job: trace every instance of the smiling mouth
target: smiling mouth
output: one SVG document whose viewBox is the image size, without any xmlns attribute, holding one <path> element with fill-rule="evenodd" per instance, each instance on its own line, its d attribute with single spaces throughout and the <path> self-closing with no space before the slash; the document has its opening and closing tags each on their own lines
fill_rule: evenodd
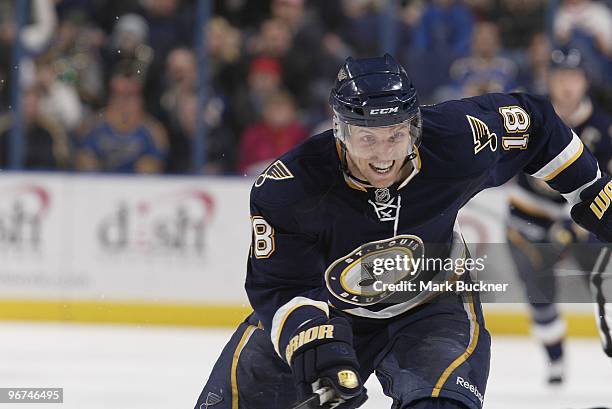
<svg viewBox="0 0 612 409">
<path fill-rule="evenodd" d="M 389 161 L 379 162 L 369 163 L 370 168 L 379 174 L 385 174 L 389 172 L 395 163 L 395 160 L 391 161 Z"/>
</svg>

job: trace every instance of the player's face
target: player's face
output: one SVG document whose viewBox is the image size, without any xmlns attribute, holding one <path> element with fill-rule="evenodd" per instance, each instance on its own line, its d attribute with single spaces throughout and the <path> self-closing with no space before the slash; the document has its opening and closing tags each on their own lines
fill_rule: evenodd
<svg viewBox="0 0 612 409">
<path fill-rule="evenodd" d="M 349 158 L 349 168 L 356 177 L 366 180 L 375 187 L 379 188 L 388 187 L 398 180 L 400 176 L 402 165 L 408 153 L 412 148 L 412 140 L 408 123 L 382 127 L 369 127 L 349 126 L 349 131 L 345 142 Z"/>
<path fill-rule="evenodd" d="M 564 105 L 574 107 L 583 99 L 587 91 L 588 85 L 586 78 L 582 70 L 574 69 L 559 69 L 551 72 L 549 79 L 549 88 L 550 96 L 554 104 Z"/>
</svg>

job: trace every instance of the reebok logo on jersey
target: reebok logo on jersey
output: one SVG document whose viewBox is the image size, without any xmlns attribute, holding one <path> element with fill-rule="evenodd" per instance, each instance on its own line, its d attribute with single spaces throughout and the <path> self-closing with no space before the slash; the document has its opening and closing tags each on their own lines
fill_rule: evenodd
<svg viewBox="0 0 612 409">
<path fill-rule="evenodd" d="M 284 163 L 278 160 L 268 167 L 263 173 L 259 175 L 255 182 L 255 187 L 260 187 L 267 179 L 278 180 L 290 179 L 294 177 L 294 176 L 285 165 Z"/>
<path fill-rule="evenodd" d="M 333 332 L 334 328 L 333 325 L 328 324 L 324 324 L 302 331 L 297 335 L 292 338 L 286 348 L 285 357 L 286 355 L 286 361 L 290 364 L 293 353 L 299 348 L 306 344 L 318 339 L 333 339 Z"/>
<path fill-rule="evenodd" d="M 497 136 L 495 133 L 491 133 L 487 125 L 481 120 L 475 117 L 468 115 L 466 115 L 469 124 L 473 133 L 474 151 L 475 155 L 483 149 L 488 146 L 491 150 L 491 151 L 495 151 L 497 148 Z"/>
<path fill-rule="evenodd" d="M 601 219 L 608 208 L 612 200 L 612 181 L 609 181 L 604 187 L 598 194 L 593 201 L 590 206 L 590 208 L 597 218 L 597 219 Z"/>
<path fill-rule="evenodd" d="M 398 113 L 399 109 L 399 105 L 395 107 L 387 108 L 383 108 L 371 109 L 370 111 L 370 115 L 381 115 L 393 113 Z"/>
<path fill-rule="evenodd" d="M 456 384 L 461 386 L 467 389 L 477 397 L 481 403 L 482 405 L 484 398 L 484 397 L 477 387 L 473 385 L 466 380 L 465 380 L 461 377 L 457 377 L 456 380 Z"/>
</svg>

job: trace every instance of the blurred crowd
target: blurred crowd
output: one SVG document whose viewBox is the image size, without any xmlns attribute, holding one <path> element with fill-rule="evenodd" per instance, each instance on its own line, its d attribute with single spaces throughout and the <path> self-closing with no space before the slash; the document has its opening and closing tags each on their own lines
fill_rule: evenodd
<svg viewBox="0 0 612 409">
<path fill-rule="evenodd" d="M 198 0 L 29 0 L 26 25 L 19 34 L 15 25 L 16 0 L 0 2 L 0 168 L 5 168 L 9 160 L 9 136 L 16 122 L 11 93 L 16 78 L 12 61 L 16 42 L 21 42 L 25 54 L 19 66 L 24 167 L 30 169 L 141 173 L 258 174 L 271 160 L 312 134 L 331 127 L 327 96 L 338 68 L 348 55 L 361 57 L 383 54 L 381 33 L 385 23 L 386 0 L 214 0 L 211 17 L 202 30 L 197 29 Z M 525 91 L 548 95 L 551 53 L 554 48 L 577 49 L 588 81 L 591 99 L 606 111 L 612 111 L 612 5 L 608 0 L 559 0 L 553 10 L 547 0 L 397 0 L 394 6 L 396 57 L 404 64 L 418 87 L 422 104 L 492 92 Z M 207 127 L 205 168 L 192 169 L 193 141 L 199 126 Z M 206 102 L 200 103 L 198 43 L 203 39 L 207 57 Z"/>
</svg>

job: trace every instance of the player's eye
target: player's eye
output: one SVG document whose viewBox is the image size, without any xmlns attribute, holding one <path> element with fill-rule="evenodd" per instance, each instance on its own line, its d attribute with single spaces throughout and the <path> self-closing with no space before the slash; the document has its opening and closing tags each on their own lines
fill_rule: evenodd
<svg viewBox="0 0 612 409">
<path fill-rule="evenodd" d="M 370 145 L 374 143 L 375 142 L 375 138 L 371 135 L 362 135 L 360 139 L 361 142 L 367 145 Z"/>
<path fill-rule="evenodd" d="M 404 134 L 402 133 L 396 133 L 389 137 L 389 142 L 394 143 L 396 143 L 400 141 L 404 138 Z"/>
</svg>

